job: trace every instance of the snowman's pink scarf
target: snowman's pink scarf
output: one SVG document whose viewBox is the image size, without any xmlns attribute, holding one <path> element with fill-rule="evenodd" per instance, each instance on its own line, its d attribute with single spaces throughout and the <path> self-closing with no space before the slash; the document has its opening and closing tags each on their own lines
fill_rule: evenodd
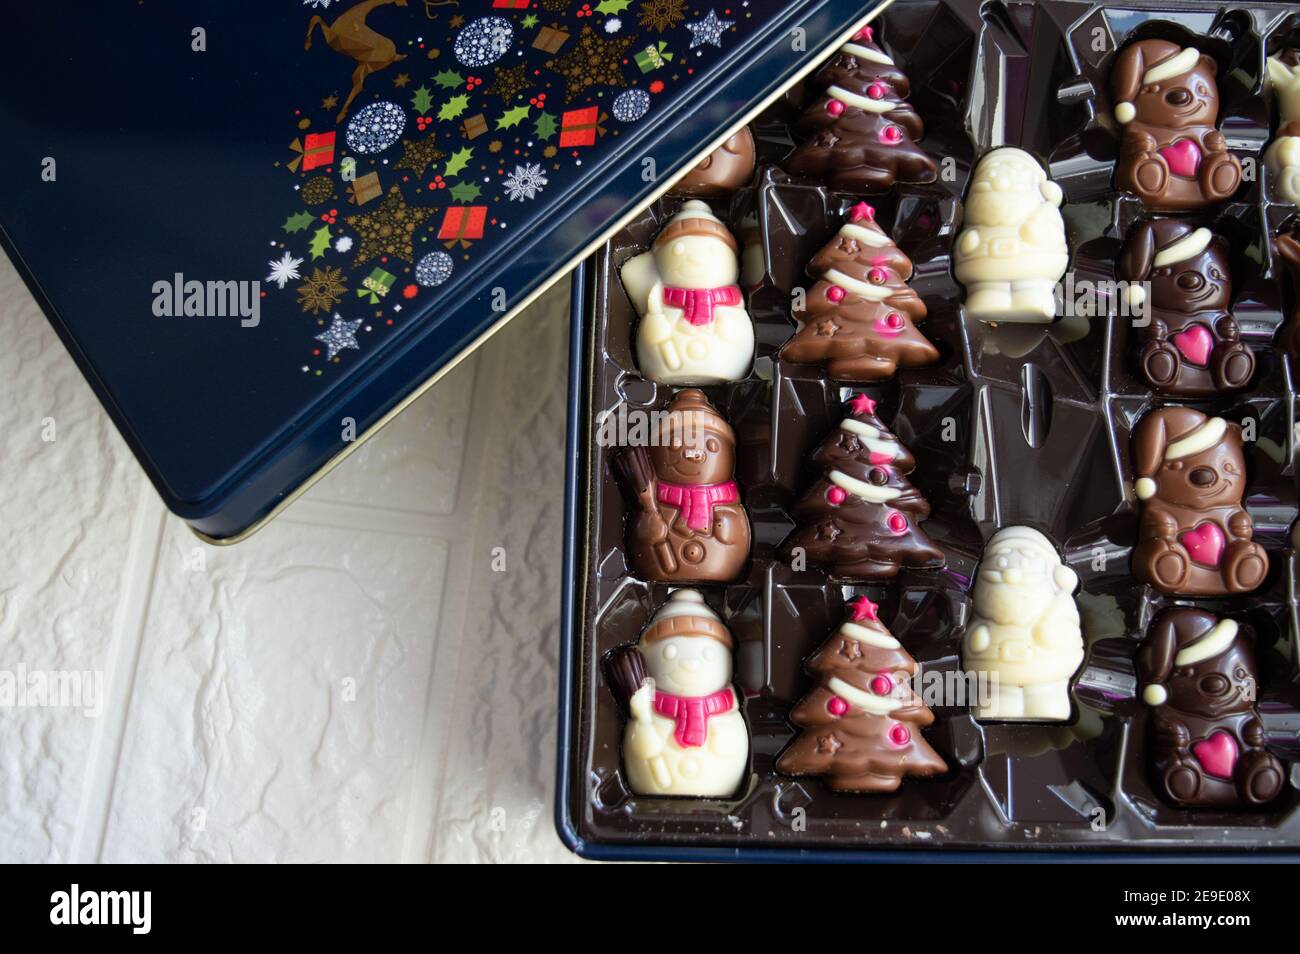
<svg viewBox="0 0 1300 954">
<path fill-rule="evenodd" d="M 730 711 L 734 704 L 731 688 L 724 688 L 708 695 L 692 697 L 673 695 L 659 691 L 655 692 L 654 709 L 656 713 L 675 720 L 674 738 L 681 747 L 701 747 L 707 739 L 708 719 L 711 715 Z"/>
<path fill-rule="evenodd" d="M 714 505 L 719 504 L 736 503 L 739 498 L 737 485 L 734 480 L 711 484 L 678 484 L 660 480 L 657 487 L 657 497 L 660 503 L 679 508 L 680 518 L 690 530 L 707 532 L 712 524 Z"/>
<path fill-rule="evenodd" d="M 706 325 L 712 322 L 714 305 L 736 306 L 741 304 L 743 300 L 739 285 L 729 285 L 713 288 L 705 288 L 697 289 L 666 286 L 663 291 L 663 299 L 666 305 L 682 308 L 686 322 L 694 326 Z"/>
</svg>

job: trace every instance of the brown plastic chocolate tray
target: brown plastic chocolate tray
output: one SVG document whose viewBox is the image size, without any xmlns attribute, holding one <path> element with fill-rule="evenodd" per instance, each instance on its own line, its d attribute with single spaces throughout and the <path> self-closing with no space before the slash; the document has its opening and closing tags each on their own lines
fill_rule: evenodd
<svg viewBox="0 0 1300 954">
<path fill-rule="evenodd" d="M 737 478 L 755 531 L 752 559 L 741 583 L 701 588 L 737 639 L 736 676 L 751 734 L 751 769 L 745 789 L 733 800 L 645 798 L 628 791 L 619 762 L 623 716 L 607 683 L 605 658 L 634 640 L 669 590 L 633 577 L 623 553 L 627 505 L 596 433 L 596 414 L 619 407 L 660 409 L 672 392 L 639 376 L 632 351 L 635 315 L 618 279 L 618 265 L 645 247 L 680 201 L 666 198 L 628 226 L 588 262 L 583 458 L 588 522 L 579 542 L 570 811 L 577 834 L 584 842 L 737 848 L 1077 848 L 1203 851 L 1300 848 L 1295 768 L 1281 796 L 1263 811 L 1172 808 L 1153 793 L 1146 767 L 1146 715 L 1135 693 L 1134 652 L 1154 614 L 1172 601 L 1133 580 L 1129 559 L 1137 527 L 1129 448 L 1130 430 L 1157 401 L 1134 372 L 1130 319 L 1101 316 L 1022 328 L 965 322 L 949 257 L 973 161 L 996 145 L 1017 145 L 1036 155 L 1065 192 L 1064 214 L 1075 279 L 1111 280 L 1123 235 L 1141 211 L 1135 199 L 1111 191 L 1117 140 L 1105 126 L 1108 64 L 1120 46 L 1135 37 L 1163 37 L 1194 45 L 1218 59 L 1224 135 L 1237 156 L 1256 165 L 1271 136 L 1269 109 L 1261 93 L 1265 55 L 1300 40 L 1300 15 L 1283 5 L 1022 3 L 896 1 L 877 22 L 878 35 L 913 81 L 911 100 L 926 122 L 925 150 L 944 160 L 939 181 L 868 196 L 832 195 L 816 182 L 788 177 L 778 165 L 793 147 L 789 126 L 814 91 L 795 88 L 753 124 L 760 162 L 756 184 L 712 206 L 748 248 L 743 280 L 758 342 L 754 369 L 747 380 L 706 390 L 739 435 Z M 862 592 L 881 604 L 881 617 L 927 672 L 956 671 L 970 604 L 968 589 L 984 543 L 996 527 L 1026 523 L 1050 535 L 1078 574 L 1087 658 L 1073 688 L 1076 718 L 1066 725 L 978 725 L 964 707 L 939 707 L 927 737 L 952 768 L 936 779 L 906 779 L 895 795 L 836 795 L 817 778 L 787 778 L 775 772 L 775 758 L 795 734 L 786 714 L 811 684 L 800 665 L 838 623 L 847 600 Z M 943 571 L 906 571 L 885 585 L 840 586 L 815 569 L 794 573 L 775 553 L 793 526 L 787 509 L 810 479 L 804 457 L 839 419 L 852 388 L 828 381 L 822 368 L 787 364 L 775 355 L 794 329 L 789 315 L 792 290 L 810 285 L 802 269 L 863 197 L 917 268 L 912 284 L 930 309 L 920 328 L 941 350 L 941 362 L 865 389 L 919 464 L 910 478 L 934 507 L 923 528 L 947 553 Z M 1194 405 L 1236 421 L 1254 420 L 1256 439 L 1248 448 L 1247 508 L 1272 564 L 1266 584 L 1250 596 L 1192 602 L 1249 623 L 1255 634 L 1262 683 L 1259 697 L 1272 749 L 1289 765 L 1300 755 L 1300 682 L 1292 524 L 1297 519 L 1293 372 L 1273 341 L 1291 298 L 1270 238 L 1292 226 L 1296 208 L 1268 200 L 1257 174 L 1231 201 L 1191 219 L 1225 234 L 1232 244 L 1235 312 L 1259 365 L 1249 391 Z"/>
</svg>

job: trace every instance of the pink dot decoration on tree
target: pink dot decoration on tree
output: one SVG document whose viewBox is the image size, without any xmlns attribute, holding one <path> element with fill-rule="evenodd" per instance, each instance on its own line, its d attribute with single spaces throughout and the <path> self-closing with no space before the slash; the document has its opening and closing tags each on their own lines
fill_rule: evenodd
<svg viewBox="0 0 1300 954">
<path fill-rule="evenodd" d="M 831 302 L 840 302 L 845 296 L 845 290 L 839 286 L 832 285 L 827 289 L 826 296 Z"/>
<path fill-rule="evenodd" d="M 847 496 L 846 491 L 839 487 L 832 487 L 827 492 L 827 498 L 830 503 L 837 506 L 843 503 Z"/>
<path fill-rule="evenodd" d="M 888 278 L 888 274 L 883 268 L 873 267 L 868 274 L 869 281 L 874 284 L 884 284 Z"/>
<path fill-rule="evenodd" d="M 838 116 L 842 114 L 845 108 L 845 104 L 841 101 L 836 99 L 832 99 L 827 103 L 826 108 L 827 112 L 834 116 Z"/>
<path fill-rule="evenodd" d="M 897 312 L 891 312 L 886 317 L 886 323 L 888 327 L 897 329 L 903 327 L 903 320 L 901 315 Z"/>
<path fill-rule="evenodd" d="M 827 703 L 827 708 L 830 713 L 835 716 L 842 716 L 848 711 L 849 707 L 848 703 L 842 698 L 838 696 L 833 696 Z"/>
<path fill-rule="evenodd" d="M 896 746 L 901 747 L 907 744 L 910 740 L 910 733 L 908 729 L 900 723 L 894 723 L 888 731 L 888 736 L 891 743 Z"/>
<path fill-rule="evenodd" d="M 883 85 L 879 83 L 873 83 L 868 89 L 868 96 L 872 99 L 878 100 L 883 98 L 885 94 L 885 89 Z"/>
<path fill-rule="evenodd" d="M 882 673 L 873 678 L 871 685 L 872 692 L 879 696 L 885 696 L 890 694 L 893 688 L 892 680 L 887 676 Z"/>
<path fill-rule="evenodd" d="M 902 140 L 902 136 L 900 130 L 895 126 L 887 126 L 882 129 L 880 136 L 883 142 L 890 144 L 895 144 Z"/>
<path fill-rule="evenodd" d="M 897 511 L 890 514 L 887 520 L 887 524 L 890 530 L 896 534 L 900 534 L 906 531 L 908 526 L 906 517 Z"/>
</svg>

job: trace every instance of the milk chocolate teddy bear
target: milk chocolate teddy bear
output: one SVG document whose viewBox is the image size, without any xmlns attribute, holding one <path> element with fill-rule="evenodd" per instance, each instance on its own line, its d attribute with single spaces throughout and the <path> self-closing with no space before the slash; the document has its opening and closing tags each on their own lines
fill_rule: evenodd
<svg viewBox="0 0 1300 954">
<path fill-rule="evenodd" d="M 734 479 L 735 437 L 732 429 L 698 389 L 684 389 L 674 397 L 649 447 L 631 447 L 615 464 L 638 509 L 630 517 L 628 548 L 633 568 L 643 579 L 666 582 L 730 582 L 739 575 L 748 559 L 752 532 Z"/>
<path fill-rule="evenodd" d="M 1241 168 L 1216 126 L 1219 109 L 1216 61 L 1192 47 L 1183 48 L 1168 40 L 1150 39 L 1129 44 L 1119 55 L 1111 74 L 1113 115 L 1124 131 L 1116 175 L 1117 188 L 1136 194 L 1146 208 L 1159 211 L 1193 211 L 1224 200 L 1234 193 L 1241 182 Z"/>
<path fill-rule="evenodd" d="M 1265 749 L 1265 730 L 1256 708 L 1257 677 L 1253 651 L 1233 619 L 1220 619 L 1206 610 L 1178 606 L 1161 612 L 1150 628 L 1137 657 L 1138 674 L 1143 684 L 1142 699 L 1152 710 L 1150 762 L 1158 794 L 1181 806 L 1263 805 L 1279 795 L 1285 778 L 1282 763 Z"/>
<path fill-rule="evenodd" d="M 1133 554 L 1133 575 L 1171 596 L 1216 596 L 1253 591 L 1263 582 L 1269 566 L 1265 549 L 1252 541 L 1253 523 L 1242 505 L 1246 473 L 1240 426 L 1186 407 L 1165 407 L 1145 415 L 1134 432 L 1135 494 L 1142 503 L 1138 541 Z"/>
<path fill-rule="evenodd" d="M 1252 350 L 1241 341 L 1239 326 L 1229 310 L 1232 290 L 1227 243 L 1208 229 L 1170 218 L 1138 222 L 1129 233 L 1119 263 L 1119 276 L 1130 283 L 1128 293 L 1130 304 L 1139 305 L 1147 295 L 1143 283 L 1150 283 L 1149 321 L 1139 363 L 1143 377 L 1159 393 L 1181 397 L 1209 397 L 1248 386 L 1256 365 Z"/>
</svg>

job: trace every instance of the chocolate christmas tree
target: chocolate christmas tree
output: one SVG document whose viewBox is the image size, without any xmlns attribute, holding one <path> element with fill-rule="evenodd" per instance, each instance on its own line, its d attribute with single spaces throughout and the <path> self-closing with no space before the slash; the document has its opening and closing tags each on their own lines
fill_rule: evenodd
<svg viewBox="0 0 1300 954">
<path fill-rule="evenodd" d="M 830 789 L 841 792 L 890 792 L 896 790 L 904 776 L 932 776 L 946 772 L 947 764 L 924 739 L 920 731 L 934 722 L 934 714 L 913 691 L 910 682 L 920 667 L 878 619 L 876 606 L 864 595 L 851 603 L 847 619 L 804 665 L 805 672 L 819 684 L 791 710 L 790 721 L 803 730 L 777 760 L 777 770 L 789 775 L 826 775 Z"/>
<path fill-rule="evenodd" d="M 875 402 L 860 393 L 849 402 L 850 413 L 819 445 L 810 459 L 824 473 L 794 505 L 792 512 L 799 525 L 782 547 L 786 559 L 793 561 L 802 554 L 809 562 L 827 565 L 834 577 L 857 579 L 885 579 L 897 575 L 901 566 L 935 568 L 943 566 L 944 556 L 917 524 L 930 514 L 929 504 L 905 477 L 915 468 L 915 459 L 875 415 Z"/>
<path fill-rule="evenodd" d="M 895 66 L 892 60 L 875 42 L 871 26 L 864 27 L 816 74 L 815 82 L 827 91 L 807 109 L 796 125 L 796 134 L 807 139 L 784 164 L 789 173 L 825 179 L 834 190 L 855 193 L 886 190 L 897 181 L 912 183 L 930 182 L 935 178 L 936 166 L 932 158 L 914 144 L 924 135 L 923 121 L 906 100 L 910 86 L 908 77 Z"/>
<path fill-rule="evenodd" d="M 912 262 L 874 221 L 874 210 L 864 202 L 856 204 L 837 233 L 807 265 L 807 273 L 818 280 L 806 296 L 803 310 L 792 313 L 803 325 L 783 347 L 780 355 L 791 362 L 825 364 L 832 379 L 860 382 L 881 380 L 892 376 L 899 366 L 908 367 L 936 363 L 939 351 L 912 325 L 927 316 L 924 302 L 907 283 L 913 272 Z"/>
</svg>

